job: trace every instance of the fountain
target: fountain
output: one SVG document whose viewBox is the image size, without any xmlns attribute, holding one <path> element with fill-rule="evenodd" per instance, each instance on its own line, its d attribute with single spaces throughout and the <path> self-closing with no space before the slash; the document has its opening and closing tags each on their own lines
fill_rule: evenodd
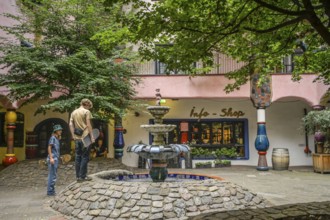
<svg viewBox="0 0 330 220">
<path fill-rule="evenodd" d="M 154 118 L 154 125 L 141 125 L 141 127 L 150 132 L 153 137 L 153 141 L 151 145 L 143 144 L 139 144 L 127 147 L 127 152 L 133 152 L 146 159 L 151 159 L 151 166 L 149 174 L 153 182 L 164 182 L 168 175 L 167 166 L 167 160 L 176 157 L 181 153 L 187 153 L 190 149 L 188 145 L 184 144 L 165 144 L 164 138 L 165 134 L 175 129 L 176 125 L 162 124 L 164 115 L 169 112 L 170 108 L 166 106 L 161 106 L 161 96 L 158 88 L 156 91 L 156 106 L 150 106 L 146 109 L 151 113 Z"/>
<path fill-rule="evenodd" d="M 159 105 L 161 97 L 158 89 L 157 98 L 157 105 L 148 107 L 149 112 L 152 114 L 155 120 L 155 124 L 141 126 L 153 135 L 153 141 L 151 145 L 143 144 L 139 144 L 128 147 L 128 152 L 134 152 L 152 161 L 152 166 L 148 173 L 135 173 L 125 170 L 104 169 L 103 171 L 89 175 L 92 179 L 91 181 L 81 182 L 73 182 L 70 184 L 54 198 L 50 205 L 54 210 L 58 211 L 64 215 L 76 219 L 187 219 L 200 214 L 213 211 L 224 212 L 231 210 L 251 208 L 263 208 L 269 206 L 268 202 L 261 197 L 248 191 L 247 189 L 226 181 L 219 177 L 202 174 L 184 173 L 168 173 L 167 168 L 167 160 L 176 157 L 182 152 L 189 152 L 189 147 L 184 144 L 165 144 L 164 139 L 164 135 L 174 129 L 176 125 L 170 125 L 162 124 L 162 118 L 169 111 L 169 107 Z"/>
</svg>

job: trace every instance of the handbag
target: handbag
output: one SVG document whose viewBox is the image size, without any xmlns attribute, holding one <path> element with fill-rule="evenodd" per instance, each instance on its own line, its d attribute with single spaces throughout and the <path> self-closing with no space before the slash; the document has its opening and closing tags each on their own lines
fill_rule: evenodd
<svg viewBox="0 0 330 220">
<path fill-rule="evenodd" d="M 74 128 L 74 134 L 80 136 L 82 136 L 83 132 L 83 130 L 79 128 Z"/>
</svg>

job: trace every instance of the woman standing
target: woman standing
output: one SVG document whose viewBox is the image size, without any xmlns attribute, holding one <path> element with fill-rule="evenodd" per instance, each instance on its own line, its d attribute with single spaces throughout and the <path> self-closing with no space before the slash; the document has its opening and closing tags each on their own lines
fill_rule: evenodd
<svg viewBox="0 0 330 220">
<path fill-rule="evenodd" d="M 48 174 L 47 195 L 49 196 L 54 196 L 56 195 L 55 190 L 55 185 L 57 177 L 57 170 L 59 162 L 60 156 L 60 140 L 63 128 L 62 129 L 61 125 L 58 124 L 53 126 L 53 133 L 49 140 L 48 147 L 48 155 L 47 159 L 48 169 Z"/>
</svg>

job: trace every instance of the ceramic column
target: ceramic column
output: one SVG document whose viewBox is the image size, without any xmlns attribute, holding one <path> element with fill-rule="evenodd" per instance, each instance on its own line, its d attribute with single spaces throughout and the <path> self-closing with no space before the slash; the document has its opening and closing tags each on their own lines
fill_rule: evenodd
<svg viewBox="0 0 330 220">
<path fill-rule="evenodd" d="M 15 122 L 16 124 L 17 116 L 17 115 L 14 109 L 8 109 L 6 113 L 5 118 L 7 125 L 7 151 L 4 158 L 3 157 L 2 163 L 4 166 L 8 166 L 17 162 L 18 161 L 14 153 L 14 130 L 16 127 Z"/>
<path fill-rule="evenodd" d="M 115 120 L 115 128 L 114 137 L 114 141 L 113 145 L 115 150 L 115 158 L 118 159 L 122 158 L 123 154 L 123 149 L 125 145 L 124 140 L 123 133 L 124 129 L 122 125 L 122 120 L 120 117 L 116 117 Z"/>
<path fill-rule="evenodd" d="M 263 171 L 267 171 L 269 170 L 266 157 L 267 151 L 269 147 L 269 142 L 266 131 L 266 130 L 265 109 L 261 108 L 257 109 L 257 136 L 255 140 L 255 147 L 258 151 L 259 157 L 258 161 L 257 170 Z"/>
<path fill-rule="evenodd" d="M 251 99 L 254 105 L 257 109 L 257 136 L 255 140 L 255 147 L 259 155 L 258 164 L 256 169 L 260 171 L 267 171 L 269 170 L 266 157 L 267 151 L 269 147 L 269 142 L 266 131 L 266 121 L 265 112 L 267 107 L 270 106 L 272 93 L 271 92 L 271 77 L 269 76 L 264 78 L 261 84 L 260 82 L 260 78 L 259 74 L 253 74 L 251 82 Z"/>
</svg>

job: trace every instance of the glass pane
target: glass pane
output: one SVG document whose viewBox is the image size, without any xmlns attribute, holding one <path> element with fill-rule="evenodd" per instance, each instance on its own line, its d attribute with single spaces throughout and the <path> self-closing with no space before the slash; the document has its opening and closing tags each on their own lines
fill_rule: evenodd
<svg viewBox="0 0 330 220">
<path fill-rule="evenodd" d="M 179 137 L 179 127 L 177 123 L 171 122 L 165 122 L 165 124 L 173 124 L 177 126 L 176 128 L 168 133 L 168 135 L 165 135 L 165 143 L 171 144 L 178 143 Z"/>
<path fill-rule="evenodd" d="M 191 123 L 191 144 L 200 144 L 201 142 L 200 129 L 201 131 L 200 127 L 200 123 Z"/>
<path fill-rule="evenodd" d="M 172 142 L 173 141 L 172 143 L 178 143 L 178 129 L 176 129 L 178 128 L 174 129 L 171 133 L 173 136 Z"/>
<path fill-rule="evenodd" d="M 237 152 L 239 157 L 245 157 L 245 151 L 244 146 L 240 146 L 236 148 L 239 150 L 237 151 L 239 152 Z"/>
<path fill-rule="evenodd" d="M 244 143 L 244 141 L 243 136 L 244 138 L 243 122 L 237 122 L 239 123 L 235 123 L 235 140 L 236 144 L 243 145 Z"/>
<path fill-rule="evenodd" d="M 24 145 L 24 115 L 21 113 L 17 112 L 17 119 L 15 123 L 16 127 L 14 130 L 14 147 L 23 147 Z"/>
<path fill-rule="evenodd" d="M 210 144 L 210 125 L 205 123 L 202 123 L 201 126 L 201 136 L 203 144 Z"/>
<path fill-rule="evenodd" d="M 223 144 L 234 144 L 234 127 L 233 123 L 229 122 L 224 122 L 223 129 Z"/>
<path fill-rule="evenodd" d="M 222 123 L 220 122 L 216 122 L 212 123 L 212 143 L 215 144 L 221 144 L 222 138 Z"/>
</svg>

